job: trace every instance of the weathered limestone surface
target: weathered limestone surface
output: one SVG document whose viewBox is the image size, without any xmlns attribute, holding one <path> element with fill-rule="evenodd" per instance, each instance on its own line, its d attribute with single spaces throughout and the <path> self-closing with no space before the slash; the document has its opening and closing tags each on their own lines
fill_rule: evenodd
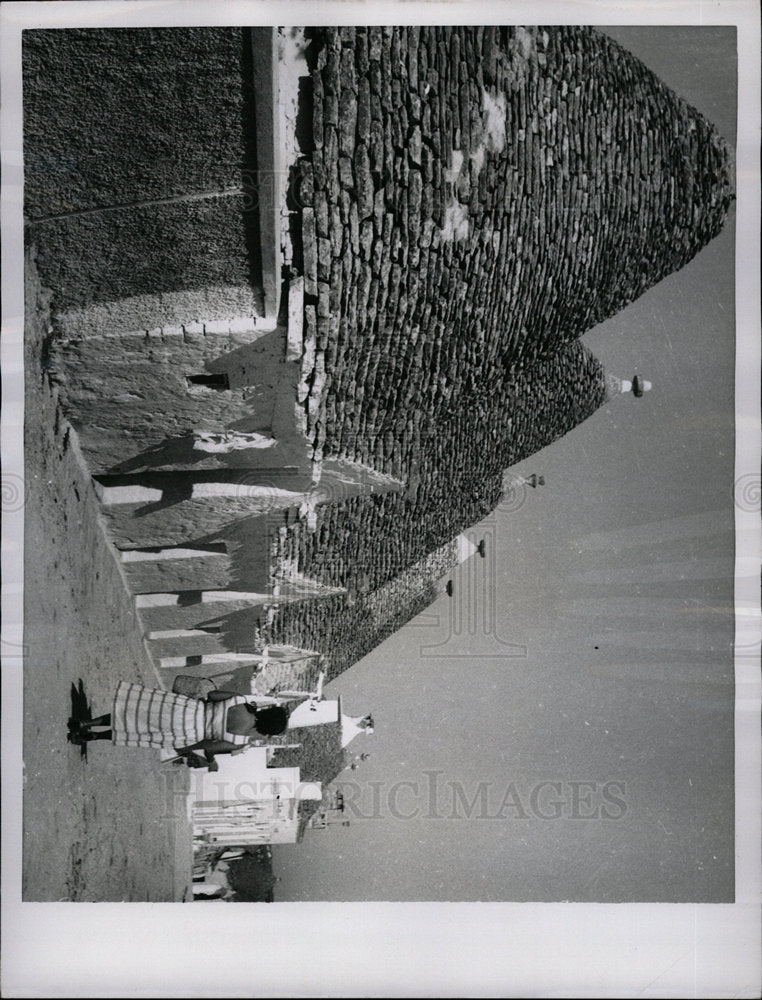
<svg viewBox="0 0 762 1000">
<path fill-rule="evenodd" d="M 179 598 L 188 597 L 194 602 L 188 604 L 178 603 L 170 604 L 166 603 L 154 606 L 139 606 L 139 612 L 145 631 L 151 634 L 157 631 L 180 629 L 195 629 L 210 625 L 217 625 L 226 615 L 255 608 L 262 610 L 268 595 L 260 594 L 258 600 L 254 595 L 249 599 L 230 600 L 210 603 L 194 600 L 195 594 L 185 592 Z M 152 598 L 158 595 L 145 595 Z"/>
<path fill-rule="evenodd" d="M 232 651 L 226 636 L 216 632 L 205 632 L 199 629 L 195 634 L 172 637 L 151 638 L 149 633 L 147 646 L 154 662 L 160 665 L 163 658 L 181 658 L 217 654 L 224 654 Z M 240 652 L 249 652 L 253 655 L 261 651 L 261 647 L 257 647 L 252 639 L 250 643 L 240 646 Z M 173 674 L 184 673 L 184 668 L 172 667 Z"/>
<path fill-rule="evenodd" d="M 225 541 L 239 522 L 256 535 L 259 531 L 252 523 L 253 518 L 266 523 L 266 515 L 271 515 L 279 523 L 282 510 L 306 498 L 307 494 L 296 495 L 289 499 L 277 496 L 274 490 L 271 495 L 255 497 L 218 496 L 194 499 L 168 498 L 154 503 L 124 504 L 102 508 L 111 536 L 118 548 L 125 549 L 190 545 Z"/>
<path fill-rule="evenodd" d="M 23 41 L 28 84 L 34 97 L 25 106 L 24 123 L 27 154 L 25 192 L 27 212 L 31 218 L 187 194 L 192 191 L 227 189 L 240 181 L 241 161 L 246 151 L 241 126 L 244 96 L 241 75 L 242 28 L 121 28 L 114 30 L 94 29 L 25 31 Z"/>
<path fill-rule="evenodd" d="M 63 404 L 78 434 L 92 473 L 123 473 L 176 468 L 275 467 L 280 465 L 309 464 L 307 449 L 295 439 L 294 402 L 300 364 L 285 361 L 285 332 L 279 329 L 266 333 L 255 329 L 252 321 L 249 331 L 213 332 L 216 324 L 167 327 L 117 336 L 53 342 L 49 364 Z M 223 431 L 231 427 L 242 432 L 271 432 L 290 396 L 291 440 L 280 439 L 273 448 L 207 452 L 195 447 L 193 431 Z M 217 375 L 226 377 L 229 389 L 190 383 L 188 379 Z"/>
<path fill-rule="evenodd" d="M 236 189 L 228 194 L 193 197 L 162 204 L 119 206 L 35 221 L 29 223 L 29 237 L 38 248 L 38 262 L 46 286 L 55 290 L 54 319 L 65 323 L 67 312 L 148 294 L 156 304 L 164 293 L 194 293 L 206 286 L 249 287 L 251 267 L 242 222 L 247 203 L 245 196 Z M 177 320 L 187 322 L 206 317 L 193 315 L 194 295 L 178 300 L 188 311 Z M 117 317 L 123 325 L 128 319 L 123 313 Z"/>
<path fill-rule="evenodd" d="M 250 210 L 257 169 L 250 46 L 246 28 L 199 28 L 81 29 L 26 31 L 24 37 L 25 208 L 29 242 L 36 244 L 42 283 L 53 292 L 52 312 L 54 327 L 74 332 L 67 319 L 74 312 L 79 335 L 137 327 L 128 323 L 135 304 L 154 308 L 154 324 L 225 318 L 224 299 L 262 309 L 257 211 Z"/>
<path fill-rule="evenodd" d="M 231 574 L 230 557 L 225 553 L 208 552 L 191 558 L 172 558 L 172 550 L 167 550 L 167 554 L 157 559 L 122 563 L 128 584 L 133 594 L 163 593 L 168 591 L 221 589 L 229 585 Z M 265 587 L 269 581 L 265 577 L 264 566 L 266 562 L 263 551 L 261 579 L 256 582 Z"/>
</svg>

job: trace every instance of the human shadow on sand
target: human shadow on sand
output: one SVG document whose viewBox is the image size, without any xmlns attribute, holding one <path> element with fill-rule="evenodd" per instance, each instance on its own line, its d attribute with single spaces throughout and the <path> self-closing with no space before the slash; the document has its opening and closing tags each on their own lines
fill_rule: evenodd
<svg viewBox="0 0 762 1000">
<path fill-rule="evenodd" d="M 92 717 L 91 707 L 86 696 L 82 679 L 80 678 L 77 685 L 72 682 L 70 691 L 71 703 L 71 714 L 68 721 L 68 738 L 69 742 L 79 745 L 81 757 L 87 758 L 87 745 L 85 741 L 80 742 L 77 738 L 79 733 L 80 724 L 91 721 Z"/>
</svg>

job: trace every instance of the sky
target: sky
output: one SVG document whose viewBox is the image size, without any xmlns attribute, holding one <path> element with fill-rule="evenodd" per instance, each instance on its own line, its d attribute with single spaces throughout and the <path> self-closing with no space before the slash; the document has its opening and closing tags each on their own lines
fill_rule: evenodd
<svg viewBox="0 0 762 1000">
<path fill-rule="evenodd" d="M 487 557 L 470 561 L 453 574 L 454 597 L 441 596 L 430 608 L 325 688 L 327 698 L 341 694 L 351 715 L 373 711 L 376 733 L 353 742 L 353 752 L 370 751 L 371 758 L 340 776 L 350 823 L 308 832 L 302 845 L 275 847 L 276 900 L 730 901 L 733 893 L 733 733 L 734 215 L 720 235 L 691 262 L 582 339 L 610 372 L 629 379 L 636 371 L 654 383 L 645 398 L 617 397 L 562 439 L 514 468 L 515 475 L 542 473 L 546 486 L 518 492 L 471 532 L 474 541 L 485 538 Z M 732 146 L 735 142 L 735 32 L 731 28 L 604 28 L 710 120 Z"/>
</svg>

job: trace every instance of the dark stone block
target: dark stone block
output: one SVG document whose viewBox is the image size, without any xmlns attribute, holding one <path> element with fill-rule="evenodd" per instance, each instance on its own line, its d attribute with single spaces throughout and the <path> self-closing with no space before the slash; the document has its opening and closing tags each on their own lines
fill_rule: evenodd
<svg viewBox="0 0 762 1000">
<path fill-rule="evenodd" d="M 412 163 L 420 166 L 421 162 L 421 149 L 422 145 L 421 138 L 421 131 L 419 126 L 415 125 L 410 136 L 409 145 L 409 155 Z"/>
<path fill-rule="evenodd" d="M 382 70 L 380 62 L 373 61 L 370 65 L 368 76 L 369 83 L 371 92 L 377 95 L 380 95 L 382 91 Z"/>
<path fill-rule="evenodd" d="M 342 153 L 351 156 L 354 150 L 358 107 L 354 92 L 343 90 L 340 101 L 339 134 L 339 147 Z"/>
<path fill-rule="evenodd" d="M 385 168 L 384 163 L 385 152 L 384 145 L 384 135 L 383 126 L 380 119 L 374 119 L 372 123 L 369 140 L 370 160 L 372 171 L 382 176 Z"/>
<path fill-rule="evenodd" d="M 360 244 L 363 260 L 369 260 L 374 236 L 373 226 L 371 222 L 366 221 L 361 224 L 360 231 Z"/>
<path fill-rule="evenodd" d="M 370 61 L 380 61 L 381 57 L 382 39 L 382 29 L 377 26 L 371 26 L 367 29 L 368 33 L 369 52 L 368 53 Z"/>
<path fill-rule="evenodd" d="M 373 219 L 374 223 L 374 227 L 377 234 L 381 235 L 383 231 L 385 212 L 384 189 L 378 189 L 375 194 Z"/>
<path fill-rule="evenodd" d="M 362 78 L 367 74 L 369 66 L 368 45 L 368 30 L 365 26 L 356 28 L 355 43 L 355 60 L 358 76 Z"/>
<path fill-rule="evenodd" d="M 342 252 L 344 244 L 344 229 L 341 218 L 340 210 L 338 204 L 333 204 L 331 208 L 330 238 L 331 242 L 331 253 L 334 258 L 339 257 Z"/>
<path fill-rule="evenodd" d="M 357 141 L 367 141 L 370 130 L 371 115 L 370 104 L 370 89 L 367 77 L 360 78 L 357 102 L 357 116 L 356 120 L 357 136 Z"/>
<path fill-rule="evenodd" d="M 330 125 L 335 127 L 338 123 L 339 119 L 339 101 L 336 93 L 330 92 L 326 92 L 323 101 L 323 115 L 324 131 L 326 126 Z"/>
<path fill-rule="evenodd" d="M 416 240 L 420 231 L 422 192 L 423 187 L 420 171 L 411 169 L 410 173 L 408 194 L 409 198 L 408 207 L 409 231 L 411 240 Z"/>
<path fill-rule="evenodd" d="M 358 213 L 361 220 L 368 218 L 372 214 L 374 201 L 374 191 L 367 148 L 364 142 L 357 143 L 355 158 L 355 176 L 358 198 Z"/>
<path fill-rule="evenodd" d="M 318 319 L 323 318 L 327 318 L 330 314 L 330 288 L 327 280 L 318 282 L 318 300 L 317 313 Z"/>
<path fill-rule="evenodd" d="M 356 204 L 353 202 L 350 207 L 350 242 L 353 254 L 356 256 L 360 253 L 360 245 L 359 236 L 360 228 L 359 217 Z"/>
<path fill-rule="evenodd" d="M 331 258 L 332 258 L 330 239 L 325 238 L 318 238 L 318 264 L 317 268 L 318 282 L 323 281 L 328 281 L 330 273 Z"/>
<path fill-rule="evenodd" d="M 340 86 L 342 95 L 347 90 L 354 92 L 356 88 L 356 80 L 354 60 L 354 55 L 351 46 L 345 46 L 341 49 L 340 60 Z"/>
<path fill-rule="evenodd" d="M 306 206 L 312 206 L 314 194 L 314 184 L 312 164 L 309 160 L 305 159 L 300 162 L 300 169 L 298 187 L 298 204 L 303 207 Z"/>
<path fill-rule="evenodd" d="M 322 75 L 317 69 L 311 72 L 312 90 L 312 142 L 316 147 L 321 148 L 323 144 L 323 127 L 324 123 L 323 108 L 323 84 Z"/>
<path fill-rule="evenodd" d="M 407 31 L 407 65 L 409 85 L 411 89 L 417 90 L 418 86 L 418 53 L 420 33 L 420 28 L 417 26 L 410 26 Z"/>
<path fill-rule="evenodd" d="M 323 77 L 325 85 L 325 93 L 326 99 L 330 94 L 338 99 L 341 87 L 340 82 L 340 50 L 338 45 L 326 47 L 326 57 L 325 66 L 323 70 Z M 334 33 L 329 32 L 329 38 Z"/>
<path fill-rule="evenodd" d="M 305 289 L 305 293 L 313 296 L 317 294 L 317 248 L 315 228 L 314 211 L 310 208 L 304 208 L 302 214 L 302 233 Z"/>
<path fill-rule="evenodd" d="M 329 215 L 327 198 L 324 191 L 317 191 L 314 200 L 315 214 L 315 223 L 318 236 L 327 237 L 329 234 Z"/>
</svg>

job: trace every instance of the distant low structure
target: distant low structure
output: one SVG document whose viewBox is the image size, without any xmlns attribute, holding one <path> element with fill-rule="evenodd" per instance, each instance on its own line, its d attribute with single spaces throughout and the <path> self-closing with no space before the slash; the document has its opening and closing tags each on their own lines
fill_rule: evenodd
<svg viewBox="0 0 762 1000">
<path fill-rule="evenodd" d="M 307 700 L 294 708 L 282 743 L 252 747 L 241 754 L 218 757 L 218 772 L 199 770 L 192 773 L 189 806 L 197 850 L 206 850 L 212 847 L 294 843 L 302 838 L 312 815 L 319 809 L 330 784 L 348 764 L 347 748 L 359 734 L 373 733 L 371 716 L 356 718 L 346 715 L 339 700 L 320 700 L 312 706 Z"/>
<path fill-rule="evenodd" d="M 268 747 L 252 747 L 243 754 L 220 762 L 220 771 L 211 773 L 201 770 L 194 772 L 191 788 L 190 814 L 193 825 L 194 843 L 199 847 L 288 843 L 296 843 L 299 824 L 299 807 L 302 802 L 321 800 L 322 790 L 318 784 L 300 782 L 299 767 L 268 767 Z"/>
</svg>

